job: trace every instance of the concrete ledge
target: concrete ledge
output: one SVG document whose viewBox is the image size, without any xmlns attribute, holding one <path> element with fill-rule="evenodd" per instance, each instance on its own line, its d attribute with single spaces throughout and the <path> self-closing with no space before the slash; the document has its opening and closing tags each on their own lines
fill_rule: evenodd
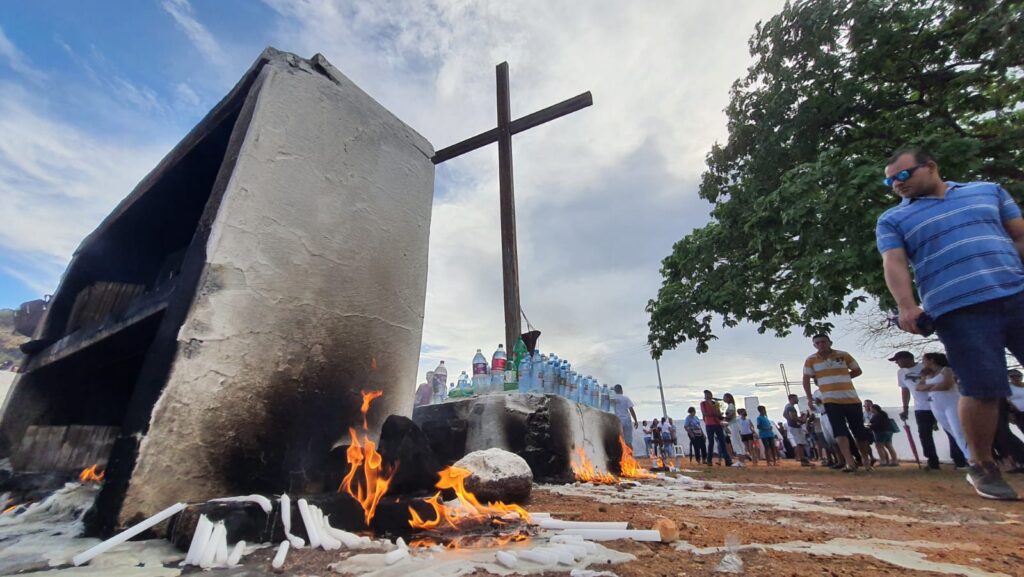
<svg viewBox="0 0 1024 577">
<path fill-rule="evenodd" d="M 617 473 L 621 452 L 619 441 L 622 426 L 616 416 L 554 395 L 544 394 L 500 393 L 415 408 L 412 419 L 423 430 L 439 459 L 450 464 L 471 452 L 491 448 L 501 448 L 522 456 L 530 466 L 536 481 L 564 482 L 573 478 L 571 464 L 574 451 L 581 446 L 597 468 Z"/>
</svg>

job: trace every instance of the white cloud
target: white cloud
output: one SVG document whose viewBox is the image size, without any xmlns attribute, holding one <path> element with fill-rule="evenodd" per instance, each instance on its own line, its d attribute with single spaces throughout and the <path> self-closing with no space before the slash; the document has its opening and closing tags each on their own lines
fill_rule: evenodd
<svg viewBox="0 0 1024 577">
<path fill-rule="evenodd" d="M 169 148 L 165 143 L 156 143 L 140 147 L 116 142 L 92 135 L 50 116 L 38 108 L 39 103 L 35 96 L 13 85 L 0 85 L 0 93 L 6 95 L 0 101 L 0 194 L 7 217 L 0 231 L 0 249 L 44 262 L 66 263 L 77 245 L 159 160 L 161 152 Z M 54 286 L 58 269 L 49 267 L 43 272 L 46 276 L 28 275 L 35 279 L 26 283 L 33 287 Z"/>
<path fill-rule="evenodd" d="M 186 82 L 179 82 L 175 87 L 175 94 L 177 106 L 184 109 L 193 109 L 197 107 L 201 104 L 201 100 L 199 96 L 191 86 Z"/>
<path fill-rule="evenodd" d="M 196 17 L 193 9 L 188 0 L 163 0 L 161 4 L 163 8 L 175 21 L 199 52 L 213 63 L 222 65 L 225 59 L 224 53 L 216 39 L 209 31 Z"/>
<path fill-rule="evenodd" d="M 28 57 L 16 47 L 13 43 L 6 35 L 2 27 L 0 27 L 0 61 L 5 61 L 10 68 L 24 77 L 34 82 L 41 82 L 47 78 L 46 74 L 32 66 Z"/>
</svg>

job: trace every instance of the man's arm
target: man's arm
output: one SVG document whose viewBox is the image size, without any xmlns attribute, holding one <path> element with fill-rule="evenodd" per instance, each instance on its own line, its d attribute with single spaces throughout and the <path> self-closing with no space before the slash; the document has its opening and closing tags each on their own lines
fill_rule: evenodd
<svg viewBox="0 0 1024 577">
<path fill-rule="evenodd" d="M 850 375 L 851 379 L 857 378 L 863 374 L 863 371 L 859 366 L 850 370 Z"/>
<path fill-rule="evenodd" d="M 1024 259 L 1024 218 L 1014 218 L 1003 222 L 1003 224 L 1005 229 L 1013 241 L 1014 245 L 1023 261 Z"/>
<path fill-rule="evenodd" d="M 917 318 L 924 312 L 915 300 L 906 250 L 900 248 L 894 248 L 882 253 L 884 275 L 887 287 L 897 304 L 899 311 L 899 325 L 902 330 L 913 333 L 918 335 Z"/>
<path fill-rule="evenodd" d="M 902 387 L 901 386 L 902 405 L 903 409 L 899 416 L 903 420 L 907 420 L 909 411 L 909 401 L 911 394 L 908 388 Z"/>
<path fill-rule="evenodd" d="M 810 382 L 811 380 L 809 375 L 803 375 L 802 384 L 808 404 L 809 409 L 812 409 L 814 405 L 814 400 L 812 395 L 811 390 Z"/>
<path fill-rule="evenodd" d="M 633 421 L 634 430 L 638 427 L 638 420 L 633 407 L 631 405 L 628 409 Z"/>
</svg>

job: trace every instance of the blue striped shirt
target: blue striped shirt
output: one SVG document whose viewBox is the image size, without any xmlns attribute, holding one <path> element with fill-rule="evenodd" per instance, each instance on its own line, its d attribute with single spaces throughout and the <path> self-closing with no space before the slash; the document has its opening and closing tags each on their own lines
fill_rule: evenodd
<svg viewBox="0 0 1024 577">
<path fill-rule="evenodd" d="M 963 183 L 948 182 L 944 198 L 929 197 L 906 199 L 880 216 L 877 223 L 876 238 L 879 253 L 898 248 L 905 250 L 911 263 L 922 307 L 934 318 L 951 311 L 974 304 L 1012 295 L 1024 290 L 1024 264 L 1002 222 L 1021 217 L 1021 211 L 1005 189 L 995 184 L 987 182 Z"/>
</svg>

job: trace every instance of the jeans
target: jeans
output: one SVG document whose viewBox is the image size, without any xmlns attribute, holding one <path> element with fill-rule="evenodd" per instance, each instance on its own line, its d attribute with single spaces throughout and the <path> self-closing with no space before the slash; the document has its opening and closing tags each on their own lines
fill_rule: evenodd
<svg viewBox="0 0 1024 577">
<path fill-rule="evenodd" d="M 1018 361 L 1024 362 L 1024 291 L 1013 295 L 971 305 L 945 313 L 935 319 L 936 333 L 944 346 L 951 367 L 958 377 L 960 393 L 964 396 L 979 399 L 1000 399 L 1010 396 L 1011 392 L 1007 377 L 1007 361 L 1005 349 L 1009 349 Z"/>
<path fill-rule="evenodd" d="M 727 440 L 722 425 L 706 425 L 706 432 L 708 440 L 707 459 L 706 463 L 711 464 L 715 446 L 716 438 L 718 443 L 718 453 L 720 457 L 724 459 L 726 466 L 732 466 L 732 460 L 727 450 L 726 446 Z"/>
<path fill-rule="evenodd" d="M 935 469 L 939 467 L 939 459 L 933 437 L 934 428 L 937 422 L 931 410 L 915 410 L 915 419 L 917 423 L 917 430 L 923 452 L 929 467 Z M 955 439 L 947 433 L 950 449 L 950 456 L 958 468 L 967 466 L 966 460 Z"/>
<path fill-rule="evenodd" d="M 622 425 L 622 433 L 623 439 L 625 443 L 628 447 L 632 448 L 633 435 L 633 426 L 632 422 L 628 417 L 624 418 L 620 417 L 620 421 Z"/>
<path fill-rule="evenodd" d="M 693 456 L 695 456 L 698 463 L 704 462 L 708 461 L 708 454 L 706 444 L 706 438 L 703 436 L 697 436 L 695 437 L 690 437 L 690 442 L 692 450 Z"/>
</svg>

